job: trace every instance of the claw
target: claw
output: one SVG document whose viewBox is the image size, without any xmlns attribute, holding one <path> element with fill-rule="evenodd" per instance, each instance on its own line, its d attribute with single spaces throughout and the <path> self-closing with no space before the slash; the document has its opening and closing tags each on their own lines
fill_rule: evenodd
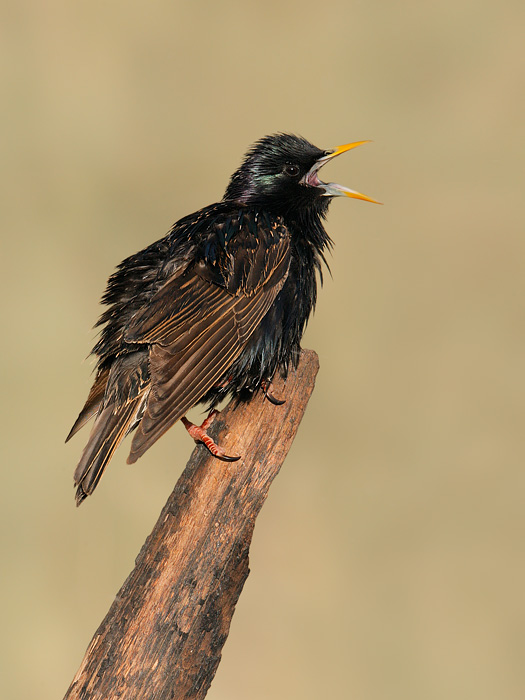
<svg viewBox="0 0 525 700">
<path fill-rule="evenodd" d="M 272 404 L 277 406 L 285 404 L 285 399 L 279 399 L 273 396 L 272 391 L 273 387 L 271 381 L 267 382 L 265 380 L 261 385 L 264 392 L 265 396 Z"/>
<path fill-rule="evenodd" d="M 184 417 L 181 418 L 181 421 L 188 432 L 195 442 L 203 444 L 213 456 L 223 461 L 232 462 L 239 460 L 241 456 L 229 456 L 224 449 L 217 445 L 213 439 L 206 432 L 218 411 L 213 410 L 203 422 L 200 426 L 198 426 L 192 423 Z"/>
</svg>

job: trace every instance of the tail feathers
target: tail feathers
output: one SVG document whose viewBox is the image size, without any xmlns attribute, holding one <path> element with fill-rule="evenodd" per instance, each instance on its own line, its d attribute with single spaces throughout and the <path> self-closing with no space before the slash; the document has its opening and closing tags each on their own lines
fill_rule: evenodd
<svg viewBox="0 0 525 700">
<path fill-rule="evenodd" d="M 109 374 L 109 367 L 98 371 L 95 381 L 90 391 L 85 404 L 69 433 L 66 439 L 66 443 L 99 411 L 104 395 Z"/>
<path fill-rule="evenodd" d="M 74 475 L 74 480 L 77 487 L 76 496 L 77 507 L 89 495 L 94 491 L 107 465 L 120 443 L 130 430 L 135 426 L 137 417 L 144 400 L 144 396 L 142 392 L 140 395 L 120 406 L 113 404 L 108 406 L 101 411 L 97 418 L 88 441 Z"/>
</svg>

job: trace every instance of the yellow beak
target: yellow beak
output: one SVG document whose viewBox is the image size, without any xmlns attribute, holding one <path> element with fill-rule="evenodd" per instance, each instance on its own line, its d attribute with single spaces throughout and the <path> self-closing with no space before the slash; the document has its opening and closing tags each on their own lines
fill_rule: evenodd
<svg viewBox="0 0 525 700">
<path fill-rule="evenodd" d="M 353 198 L 378 204 L 382 203 L 358 192 L 334 183 L 321 183 L 319 180 L 319 186 L 324 187 L 326 196 L 346 196 Z M 370 142 L 369 140 L 363 140 L 342 145 L 318 160 L 308 174 L 311 182 L 320 168 L 329 161 L 345 152 Z"/>
<path fill-rule="evenodd" d="M 354 142 L 339 146 L 331 153 L 325 158 L 330 159 L 350 150 L 365 144 L 372 142 L 369 140 L 360 141 Z"/>
</svg>

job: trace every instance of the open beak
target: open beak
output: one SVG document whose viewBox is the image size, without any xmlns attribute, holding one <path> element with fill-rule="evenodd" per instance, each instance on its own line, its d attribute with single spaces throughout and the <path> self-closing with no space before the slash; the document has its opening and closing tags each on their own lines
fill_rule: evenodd
<svg viewBox="0 0 525 700">
<path fill-rule="evenodd" d="M 303 183 L 309 186 L 317 187 L 324 190 L 323 195 L 331 197 L 338 196 L 345 196 L 378 204 L 382 204 L 381 203 L 365 195 L 335 183 L 325 183 L 319 180 L 317 173 L 325 164 L 337 156 L 345 152 L 362 145 L 371 142 L 366 140 L 351 143 L 340 146 L 319 159 L 316 162 L 303 179 Z"/>
</svg>

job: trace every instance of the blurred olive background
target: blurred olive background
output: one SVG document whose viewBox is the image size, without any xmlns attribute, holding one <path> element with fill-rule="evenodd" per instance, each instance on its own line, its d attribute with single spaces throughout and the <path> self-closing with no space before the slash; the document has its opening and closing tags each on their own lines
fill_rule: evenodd
<svg viewBox="0 0 525 700">
<path fill-rule="evenodd" d="M 93 362 L 83 360 L 93 345 L 100 298 L 108 276 L 120 260 L 163 235 L 174 220 L 219 198 L 248 145 L 266 133 L 293 130 L 325 148 L 367 137 L 375 142 L 339 158 L 324 171 L 326 177 L 385 201 L 383 208 L 351 200 L 333 202 L 327 227 L 335 243 L 331 269 L 303 345 L 319 352 L 321 365 L 317 386 L 295 444 L 258 520 L 251 555 L 251 569 L 209 697 L 213 700 L 251 698 L 466 699 L 523 698 L 525 693 L 524 434 L 524 237 L 525 5 L 518 1 L 329 2 L 79 2 L 26 0 L 1 4 L 2 139 L 2 449 L 1 503 L 3 608 L 0 695 L 10 699 L 63 697 L 93 634 L 129 571 L 193 447 L 183 428 L 176 426 L 133 467 L 125 465 L 128 443 L 118 452 L 96 493 L 81 509 L 74 508 L 72 474 L 88 432 L 64 446 L 63 441 L 88 392 Z"/>
</svg>

